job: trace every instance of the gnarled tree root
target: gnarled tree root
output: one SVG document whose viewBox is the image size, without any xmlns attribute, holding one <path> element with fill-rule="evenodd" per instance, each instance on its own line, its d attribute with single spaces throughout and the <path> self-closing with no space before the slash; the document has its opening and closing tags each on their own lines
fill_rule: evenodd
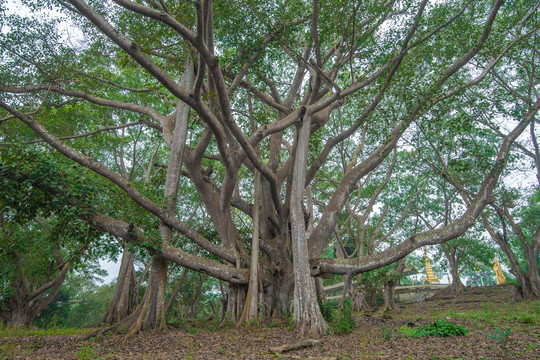
<svg viewBox="0 0 540 360">
<path fill-rule="evenodd" d="M 312 346 L 320 343 L 320 340 L 306 339 L 308 340 L 303 340 L 292 344 L 288 344 L 276 347 L 271 347 L 270 346 L 269 351 L 273 353 L 283 353 Z"/>
</svg>

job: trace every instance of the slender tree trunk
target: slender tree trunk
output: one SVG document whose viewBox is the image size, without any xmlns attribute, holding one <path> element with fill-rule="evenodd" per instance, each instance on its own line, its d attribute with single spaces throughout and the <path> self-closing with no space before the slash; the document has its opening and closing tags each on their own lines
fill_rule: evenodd
<svg viewBox="0 0 540 360">
<path fill-rule="evenodd" d="M 165 305 L 165 297 L 167 278 L 167 260 L 154 256 L 151 263 L 149 280 L 147 289 L 139 317 L 130 331 L 130 335 L 135 333 L 141 328 L 144 330 L 151 329 L 162 330 L 166 328 Z M 180 100 L 177 105 L 174 129 L 170 146 L 170 151 L 164 190 L 164 200 L 166 209 L 169 215 L 175 216 L 180 177 L 187 134 L 190 108 Z M 195 77 L 193 63 L 189 60 L 180 81 L 180 85 L 189 90 L 193 88 Z M 159 227 L 162 243 L 169 244 L 172 238 L 172 229 L 161 221 Z"/>
<path fill-rule="evenodd" d="M 253 217 L 252 246 L 250 266 L 250 274 L 249 283 L 245 306 L 239 321 L 238 324 L 251 321 L 258 319 L 259 278 L 259 274 L 258 270 L 259 266 L 259 229 L 260 197 L 260 173 L 255 169 L 254 194 Z"/>
<path fill-rule="evenodd" d="M 185 268 L 182 276 L 180 280 L 177 284 L 170 297 L 167 302 L 166 308 L 166 312 L 169 311 L 174 301 L 186 279 L 188 274 L 188 270 L 186 269 Z"/>
<path fill-rule="evenodd" d="M 191 303 L 190 308 L 187 314 L 186 315 L 187 318 L 196 318 L 198 313 L 197 308 L 197 304 L 199 300 L 202 291 L 202 287 L 204 283 L 206 280 L 207 276 L 203 276 L 200 272 L 199 275 L 199 284 L 197 285 L 197 289 L 195 290 L 193 294 L 193 298 L 191 299 Z"/>
<path fill-rule="evenodd" d="M 523 299 L 530 299 L 532 295 L 532 291 L 531 286 L 526 274 L 522 270 L 516 257 L 514 253 L 507 242 L 506 229 L 504 225 L 504 220 L 502 220 L 502 214 L 499 213 L 499 217 L 501 218 L 503 226 L 503 235 L 496 233 L 490 225 L 487 217 L 485 213 L 482 213 L 481 216 L 485 227 L 492 239 L 496 242 L 506 255 L 509 261 L 510 265 L 510 272 L 515 276 L 519 283 L 521 288 L 521 295 Z M 525 252 L 528 251 L 524 248 Z"/>
<path fill-rule="evenodd" d="M 527 262 L 527 271 L 524 275 L 527 289 L 527 295 L 525 299 L 540 298 L 540 279 L 538 275 L 538 256 L 540 248 L 540 224 L 535 231 L 534 237 L 531 242 L 527 241 L 520 225 L 515 222 L 513 217 L 506 207 L 503 212 L 506 218 L 509 222 L 514 232 L 517 236 L 525 253 Z M 506 239 L 505 229 L 503 227 L 503 239 Z M 497 211 L 502 221 L 504 221 L 501 212 Z"/>
<path fill-rule="evenodd" d="M 530 298 L 540 299 L 540 278 L 538 274 L 539 265 L 538 260 L 538 253 L 539 255 L 538 247 L 534 248 L 533 246 L 527 253 L 527 263 L 528 269 L 527 276 L 530 288 Z M 537 232 L 537 237 L 540 232 L 540 226 Z"/>
<path fill-rule="evenodd" d="M 340 303 L 340 307 L 343 308 L 343 305 L 346 297 L 350 297 L 352 301 L 352 276 L 348 274 L 347 274 L 343 276 L 344 284 L 341 298 Z"/>
<path fill-rule="evenodd" d="M 314 279 L 315 283 L 315 287 L 316 291 L 317 299 L 320 303 L 326 303 L 327 299 L 326 298 L 326 292 L 325 294 L 323 283 L 321 278 L 319 277 L 315 277 Z"/>
</svg>

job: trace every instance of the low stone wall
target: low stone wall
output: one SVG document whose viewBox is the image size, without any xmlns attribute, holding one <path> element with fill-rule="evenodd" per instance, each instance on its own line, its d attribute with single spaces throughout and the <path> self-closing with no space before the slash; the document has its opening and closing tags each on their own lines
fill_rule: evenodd
<svg viewBox="0 0 540 360">
<path fill-rule="evenodd" d="M 395 296 L 400 302 L 405 303 L 410 303 L 419 302 L 424 300 L 434 295 L 441 290 L 447 287 L 449 284 L 422 284 L 424 285 L 419 285 L 397 286 L 395 289 Z"/>
</svg>

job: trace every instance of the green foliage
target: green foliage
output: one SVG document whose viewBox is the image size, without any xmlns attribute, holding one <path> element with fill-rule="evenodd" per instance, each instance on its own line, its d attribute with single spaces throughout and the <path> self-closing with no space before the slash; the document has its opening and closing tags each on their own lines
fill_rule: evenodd
<svg viewBox="0 0 540 360">
<path fill-rule="evenodd" d="M 325 320 L 328 324 L 331 331 L 336 334 L 347 334 L 353 331 L 356 326 L 356 323 L 353 317 L 352 303 L 350 298 L 346 298 L 344 302 L 343 307 L 341 310 L 337 308 L 338 303 L 334 302 L 328 302 L 324 304 L 319 304 L 322 314 Z"/>
<path fill-rule="evenodd" d="M 466 335 L 468 332 L 467 328 L 461 325 L 457 325 L 453 323 L 441 319 L 432 323 L 423 325 L 419 328 L 410 328 L 406 326 L 400 328 L 398 331 L 403 334 L 409 337 L 419 338 L 420 337 L 426 336 L 445 337 L 462 336 Z"/>
<path fill-rule="evenodd" d="M 510 333 L 511 329 L 509 327 L 505 330 L 503 330 L 495 326 L 495 329 L 496 333 L 494 334 L 488 334 L 488 338 L 490 338 L 494 340 L 498 343 L 499 343 L 506 355 L 509 353 L 509 349 L 507 347 L 508 342 L 510 338 Z"/>
<path fill-rule="evenodd" d="M 328 301 L 324 303 L 320 302 L 319 301 L 319 306 L 322 314 L 325 320 L 329 323 L 333 322 L 333 317 L 334 313 L 339 306 L 339 303 L 334 301 Z"/>
<path fill-rule="evenodd" d="M 383 333 L 382 331 L 383 339 L 386 341 L 390 341 L 392 337 L 393 333 L 393 331 L 389 326 L 385 325 L 383 325 L 382 327 Z"/>
<path fill-rule="evenodd" d="M 398 332 L 406 336 L 407 337 L 415 337 L 415 335 L 417 331 L 418 330 L 407 326 L 403 326 L 398 329 Z"/>
<path fill-rule="evenodd" d="M 77 357 L 77 359 L 84 360 L 93 360 L 98 358 L 98 357 L 95 351 L 96 351 L 95 346 L 94 344 L 88 344 L 81 346 L 81 349 L 77 352 L 75 353 Z"/>
<path fill-rule="evenodd" d="M 42 310 L 34 322 L 37 327 L 44 329 L 69 328 L 80 328 L 97 323 L 101 318 L 114 294 L 114 284 L 100 284 L 101 280 L 93 277 L 89 274 L 76 271 L 71 273 L 64 285 L 54 300 L 49 306 Z"/>
</svg>

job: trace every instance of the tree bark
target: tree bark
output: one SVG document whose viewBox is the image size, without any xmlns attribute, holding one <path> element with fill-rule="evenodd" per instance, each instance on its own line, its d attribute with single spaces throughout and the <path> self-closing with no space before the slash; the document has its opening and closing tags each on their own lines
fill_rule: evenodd
<svg viewBox="0 0 540 360">
<path fill-rule="evenodd" d="M 62 265 L 60 272 L 56 275 L 54 279 L 33 291 L 30 289 L 37 286 L 37 284 L 31 284 L 28 279 L 24 277 L 21 269 L 17 280 L 11 285 L 15 292 L 15 296 L 8 301 L 8 309 L 2 311 L 2 317 L 6 318 L 8 327 L 11 329 L 21 327 L 30 327 L 32 323 L 39 313 L 53 301 L 60 290 L 67 276 L 71 263 L 68 262 Z"/>
<path fill-rule="evenodd" d="M 166 306 L 166 312 L 169 311 L 174 301 L 186 279 L 188 274 L 188 270 L 184 269 L 183 275 L 172 292 L 171 295 L 168 300 Z"/>
<path fill-rule="evenodd" d="M 191 304 L 188 313 L 184 316 L 187 318 L 191 318 L 193 319 L 197 317 L 197 304 L 199 300 L 201 293 L 202 287 L 204 283 L 206 280 L 207 276 L 203 276 L 200 272 L 199 275 L 199 282 L 197 286 L 197 289 L 193 292 L 193 296 L 191 299 Z"/>
<path fill-rule="evenodd" d="M 254 193 L 253 216 L 252 244 L 251 255 L 249 284 L 244 309 L 238 323 L 250 322 L 258 319 L 259 280 L 259 235 L 260 193 L 260 173 L 255 169 Z"/>
<path fill-rule="evenodd" d="M 387 274 L 388 278 L 384 282 L 384 295 L 383 293 L 384 306 L 381 312 L 384 313 L 388 310 L 395 311 L 399 308 L 397 306 L 395 303 L 395 286 L 397 285 L 397 281 L 403 272 L 405 265 L 405 259 L 403 258 L 397 262 L 395 268 L 391 273 Z"/>
<path fill-rule="evenodd" d="M 307 156 L 311 122 L 311 114 L 303 115 L 303 121 L 299 128 L 297 142 L 297 148 L 293 172 L 293 177 L 291 189 L 290 215 L 291 221 L 291 233 L 294 273 L 294 319 L 303 336 L 307 335 L 315 337 L 325 335 L 328 327 L 320 311 L 317 301 L 314 289 L 314 284 L 310 274 L 309 256 L 308 251 L 303 206 L 303 199 L 306 176 Z"/>
<path fill-rule="evenodd" d="M 100 322 L 111 324 L 122 320 L 133 312 L 137 305 L 137 297 L 134 298 L 133 290 L 135 286 L 134 277 L 134 254 L 130 252 L 126 245 L 124 248 L 121 264 L 113 297 Z"/>
<path fill-rule="evenodd" d="M 448 250 L 443 251 L 450 265 L 450 271 L 452 278 L 451 291 L 456 293 L 461 291 L 464 287 L 464 284 L 461 282 L 459 274 L 459 268 L 460 262 L 459 255 L 456 255 L 457 250 L 455 246 L 450 245 Z"/>
<path fill-rule="evenodd" d="M 182 101 L 178 101 L 176 111 L 174 131 L 172 133 L 172 139 L 170 145 L 170 151 L 167 172 L 165 181 L 164 198 L 167 215 L 173 218 L 176 214 L 176 206 L 184 152 L 187 135 L 190 107 Z M 150 329 L 163 330 L 166 328 L 166 319 L 165 314 L 166 310 L 165 301 L 168 261 L 162 257 L 154 256 L 151 263 L 149 282 L 147 290 L 149 294 L 143 306 L 144 308 L 136 325 L 141 325 L 144 330 Z M 188 61 L 184 72 L 179 83 L 184 88 L 190 91 L 193 87 L 195 78 L 193 63 Z M 161 220 L 159 227 L 162 244 L 170 244 L 172 237 L 172 227 Z M 144 319 L 141 324 L 140 319 Z"/>
</svg>

